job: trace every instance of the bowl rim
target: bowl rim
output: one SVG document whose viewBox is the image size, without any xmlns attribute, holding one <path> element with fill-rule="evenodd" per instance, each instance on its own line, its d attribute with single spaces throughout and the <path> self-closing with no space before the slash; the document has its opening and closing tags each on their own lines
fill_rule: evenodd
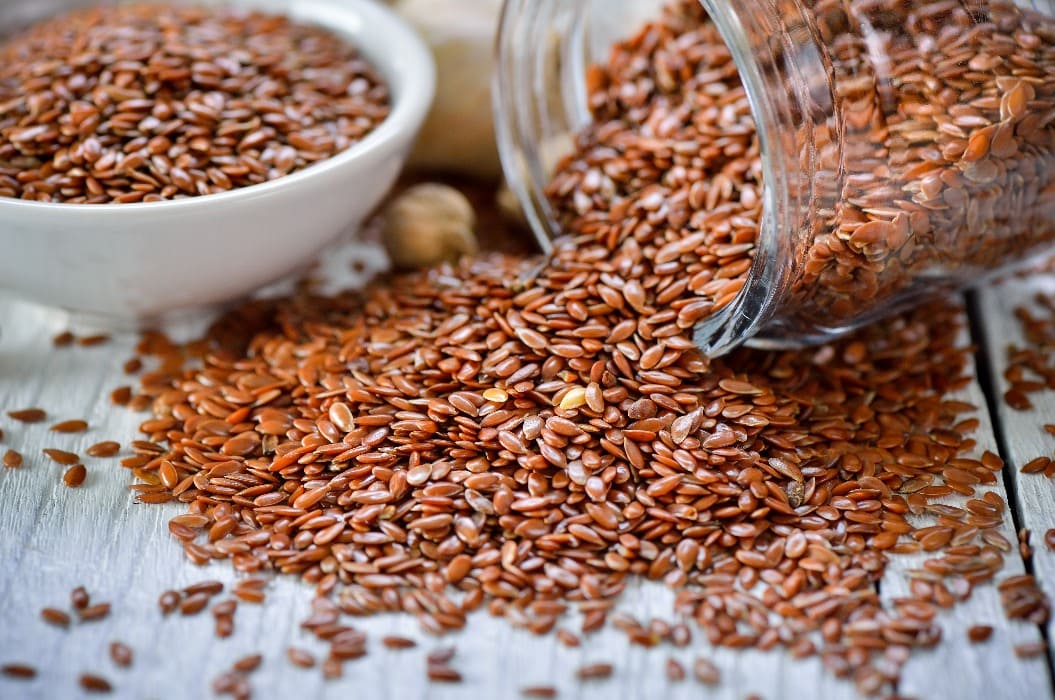
<svg viewBox="0 0 1055 700">
<path fill-rule="evenodd" d="M 109 215 L 118 210 L 138 213 L 237 203 L 241 199 L 250 199 L 321 177 L 381 150 L 408 131 L 416 133 L 431 106 L 436 87 L 436 70 L 434 60 L 424 41 L 409 24 L 393 10 L 372 0 L 313 0 L 313 2 L 291 4 L 284 13 L 298 21 L 311 22 L 340 35 L 346 35 L 346 29 L 355 17 L 366 31 L 374 31 L 384 36 L 388 49 L 369 55 L 362 47 L 346 37 L 384 79 L 389 90 L 390 110 L 386 118 L 363 138 L 342 151 L 298 171 L 268 181 L 217 193 L 153 202 L 87 204 L 83 203 L 47 202 L 0 196 L 0 209 L 66 212 L 92 216 Z M 329 5 L 337 15 L 348 18 L 349 23 L 336 23 L 329 14 L 324 21 L 309 13 L 295 18 L 295 12 L 314 5 Z M 251 9 L 256 3 L 237 0 L 229 6 Z"/>
</svg>

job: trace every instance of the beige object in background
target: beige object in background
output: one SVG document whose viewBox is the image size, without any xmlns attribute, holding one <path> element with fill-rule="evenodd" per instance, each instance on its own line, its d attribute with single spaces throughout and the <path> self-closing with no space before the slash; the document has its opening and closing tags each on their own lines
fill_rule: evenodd
<svg viewBox="0 0 1055 700">
<path fill-rule="evenodd" d="M 487 178 L 499 178 L 501 169 L 494 136 L 490 85 L 493 69 L 493 44 L 502 0 L 398 0 L 393 7 L 414 25 L 432 49 L 437 65 L 438 77 L 436 98 L 409 162 L 412 168 L 439 170 Z"/>
<path fill-rule="evenodd" d="M 399 269 L 416 269 L 458 260 L 462 255 L 477 253 L 478 247 L 474 231 L 476 219 L 473 206 L 463 194 L 455 188 L 440 183 L 426 183 L 413 186 L 395 198 L 385 209 L 382 236 L 382 241 L 394 266 Z"/>
</svg>

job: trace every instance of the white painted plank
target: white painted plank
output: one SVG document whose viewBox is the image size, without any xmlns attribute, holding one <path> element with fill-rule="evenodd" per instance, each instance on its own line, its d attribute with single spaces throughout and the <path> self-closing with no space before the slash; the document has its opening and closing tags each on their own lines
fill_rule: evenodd
<svg viewBox="0 0 1055 700">
<path fill-rule="evenodd" d="M 1020 306 L 1032 306 L 1036 292 L 1055 293 L 1055 277 L 1048 275 L 1037 275 L 1026 278 L 1012 278 L 978 292 L 979 314 L 989 331 L 984 347 L 992 370 L 993 393 L 998 397 L 997 424 L 1006 447 L 1010 475 L 1015 487 L 1018 511 L 1022 526 L 1031 529 L 1033 550 L 1032 566 L 1043 589 L 1051 599 L 1055 600 L 1055 553 L 1044 545 L 1044 533 L 1055 526 L 1055 481 L 1038 474 L 1021 474 L 1019 470 L 1023 464 L 1038 456 L 1053 456 L 1055 438 L 1041 427 L 1047 423 L 1055 423 L 1055 392 L 1047 391 L 1029 395 L 1035 409 L 1028 411 L 1017 411 L 1007 406 L 1001 396 L 1010 387 L 1003 376 L 1007 363 L 1007 348 L 1010 343 L 1024 348 L 1027 344 L 1013 310 Z M 1055 620 L 1048 624 L 1048 639 L 1054 639 Z M 1048 649 L 1052 656 L 1055 662 L 1055 650 Z"/>
<path fill-rule="evenodd" d="M 899 690 L 902 695 L 921 698 L 965 697 L 982 698 L 1040 698 L 1053 696 L 1044 658 L 1020 659 L 1013 652 L 1014 645 L 1041 640 L 1037 626 L 1017 621 L 1008 621 L 1003 613 L 998 592 L 993 584 L 976 586 L 970 599 L 940 614 L 938 619 L 943 631 L 943 641 L 937 648 L 917 654 L 906 665 Z M 908 578 L 901 573 L 912 568 L 920 568 L 930 554 L 894 556 L 880 587 L 881 597 L 885 602 L 900 597 L 911 597 Z M 981 423 L 974 436 L 978 443 L 971 456 L 978 458 L 985 450 L 999 453 L 981 385 L 975 380 L 956 397 L 980 407 L 976 414 Z M 994 627 L 993 636 L 984 644 L 970 644 L 966 635 L 967 628 L 978 623 Z M 997 577 L 997 581 L 1026 570 L 1018 551 L 1006 555 L 1005 568 Z M 1002 479 L 994 485 L 976 488 L 978 498 L 986 491 L 994 491 L 1012 506 Z M 1009 513 L 999 531 L 1011 542 L 1017 541 Z M 961 507 L 966 498 L 954 495 L 940 500 L 945 503 Z M 962 343 L 969 342 L 965 331 Z"/>
<path fill-rule="evenodd" d="M 352 621 L 371 636 L 369 656 L 346 665 L 344 680 L 326 683 L 318 672 L 294 669 L 284 657 L 291 643 L 321 653 L 321 647 L 296 627 L 307 611 L 311 591 L 294 579 L 282 578 L 273 583 L 265 607 L 240 605 L 234 637 L 222 641 L 212 637 L 212 616 L 162 618 L 154 602 L 162 590 L 210 578 L 231 582 L 235 576 L 224 562 L 201 570 L 186 563 L 164 528 L 179 506 L 136 506 L 127 490 L 129 475 L 112 460 L 89 460 L 90 480 L 77 492 L 60 485 L 61 468 L 48 463 L 38 450 L 47 445 L 76 450 L 102 439 L 130 440 L 141 417 L 108 405 L 108 390 L 124 381 L 120 368 L 135 342 L 130 335 L 117 336 L 108 346 L 52 350 L 49 337 L 65 327 L 66 317 L 0 298 L 0 411 L 39 404 L 57 418 L 87 417 L 93 430 L 80 436 L 53 436 L 46 425 L 22 426 L 0 417 L 6 436 L 3 446 L 19 448 L 28 457 L 25 468 L 0 472 L 0 476 L 0 662 L 25 660 L 43 669 L 40 677 L 29 683 L 0 679 L 0 697 L 48 698 L 77 696 L 76 677 L 81 671 L 98 671 L 115 682 L 118 697 L 208 698 L 210 680 L 246 652 L 263 652 L 266 664 L 251 677 L 259 697 L 346 697 L 351 694 L 382 698 L 516 698 L 524 685 L 551 684 L 560 687 L 562 698 L 698 698 L 704 693 L 693 680 L 670 685 L 663 674 L 666 657 L 673 655 L 689 667 L 695 654 L 707 655 L 723 670 L 723 683 L 705 696 L 733 700 L 755 692 L 768 700 L 805 697 L 836 700 L 855 696 L 851 685 L 823 672 L 817 659 L 793 661 L 784 654 L 714 650 L 698 635 L 692 650 L 647 650 L 629 646 L 621 633 L 607 629 L 582 648 L 568 649 L 480 614 L 471 617 L 467 631 L 439 640 L 420 635 L 415 622 L 399 615 Z M 1036 638 L 1028 627 L 1005 625 L 992 589 L 984 586 L 969 604 L 942 618 L 947 643 L 935 651 L 917 654 L 906 668 L 903 692 L 924 697 L 1038 698 L 1051 694 L 1043 664 L 1021 662 L 1009 655 L 1009 643 Z M 38 616 L 42 606 L 66 607 L 70 588 L 84 583 L 96 599 L 114 602 L 112 617 L 63 632 L 45 625 Z M 671 616 L 671 594 L 659 585 L 637 585 L 628 591 L 621 606 L 641 619 Z M 433 686 L 424 681 L 424 655 L 429 649 L 452 644 L 460 650 L 453 664 L 466 675 L 460 686 Z M 591 660 L 615 663 L 616 676 L 609 682 L 574 683 L 574 668 Z M 971 649 L 962 644 L 964 627 L 986 621 L 1000 630 L 991 644 Z M 132 645 L 137 658 L 131 670 L 117 670 L 107 658 L 106 647 L 115 638 Z M 377 643 L 383 634 L 400 634 L 421 640 L 419 649 L 390 652 Z M 905 583 L 896 573 L 910 564 L 898 557 L 881 588 L 884 598 L 902 594 Z M 575 617 L 563 624 L 577 631 Z"/>
</svg>

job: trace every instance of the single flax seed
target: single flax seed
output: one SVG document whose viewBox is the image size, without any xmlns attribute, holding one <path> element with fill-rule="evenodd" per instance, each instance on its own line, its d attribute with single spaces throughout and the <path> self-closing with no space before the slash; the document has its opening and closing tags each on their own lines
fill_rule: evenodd
<svg viewBox="0 0 1055 700">
<path fill-rule="evenodd" d="M 80 457 L 75 453 L 55 448 L 46 448 L 42 450 L 45 455 L 55 463 L 65 466 L 71 466 L 80 462 Z"/>
<path fill-rule="evenodd" d="M 296 666 L 303 668 L 310 668 L 314 666 L 316 662 L 314 657 L 309 651 L 294 647 L 290 647 L 287 651 L 287 655 L 291 663 Z"/>
<path fill-rule="evenodd" d="M 234 670 L 244 673 L 249 673 L 259 668 L 262 663 L 263 659 L 262 655 L 258 654 L 251 654 L 243 657 L 237 660 L 233 665 Z"/>
<path fill-rule="evenodd" d="M 579 667 L 576 672 L 577 679 L 586 680 L 605 679 L 610 677 L 613 673 L 614 668 L 612 664 L 604 663 L 591 663 Z"/>
<path fill-rule="evenodd" d="M 71 604 L 74 609 L 78 611 L 81 611 L 88 607 L 90 603 L 90 596 L 84 586 L 78 586 L 71 590 L 70 597 Z"/>
<path fill-rule="evenodd" d="M 397 636 L 385 636 L 382 640 L 383 645 L 391 649 L 404 649 L 416 647 L 418 645 L 413 639 Z"/>
<path fill-rule="evenodd" d="M 968 628 L 967 633 L 968 638 L 971 643 L 979 643 L 987 641 L 991 636 L 993 632 L 993 627 L 989 625 L 973 625 Z"/>
<path fill-rule="evenodd" d="M 433 682 L 450 683 L 460 683 L 462 680 L 462 675 L 458 671 L 443 663 L 437 663 L 433 664 L 429 664 L 427 668 L 427 676 L 429 680 Z"/>
<path fill-rule="evenodd" d="M 59 333 L 53 337 L 52 342 L 55 347 L 66 347 L 72 345 L 75 339 L 75 337 L 73 333 L 67 330 Z"/>
<path fill-rule="evenodd" d="M 132 665 L 133 661 L 133 652 L 131 648 L 122 642 L 114 641 L 109 645 L 109 653 L 111 658 L 115 664 L 121 667 L 128 667 Z"/>
<path fill-rule="evenodd" d="M 80 685 L 85 691 L 95 693 L 108 693 L 112 692 L 113 688 L 110 682 L 104 678 L 98 675 L 85 673 L 79 677 L 79 681 Z"/>
<path fill-rule="evenodd" d="M 53 608 L 44 608 L 41 612 L 42 619 L 49 624 L 59 627 L 66 628 L 70 626 L 71 620 L 70 616 L 66 612 Z"/>
<path fill-rule="evenodd" d="M 100 620 L 108 616 L 111 610 L 111 604 L 107 602 L 90 605 L 77 611 L 79 618 L 83 621 L 91 621 Z"/>
<path fill-rule="evenodd" d="M 43 409 L 35 408 L 28 408 L 12 411 L 8 411 L 7 415 L 14 420 L 25 423 L 38 423 L 43 421 L 47 418 L 47 414 Z"/>
<path fill-rule="evenodd" d="M 169 590 L 162 593 L 157 601 L 162 614 L 166 616 L 179 608 L 181 597 L 179 593 L 173 590 Z"/>
<path fill-rule="evenodd" d="M 1047 651 L 1047 645 L 1043 640 L 1034 642 L 1022 643 L 1015 645 L 1014 650 L 1017 657 L 1025 659 L 1044 655 Z"/>
<path fill-rule="evenodd" d="M 0 671 L 6 676 L 13 679 L 28 680 L 35 678 L 37 674 L 36 668 L 30 665 L 22 663 L 8 663 L 0 667 Z"/>
<path fill-rule="evenodd" d="M 76 464 L 68 469 L 63 476 L 63 482 L 67 487 L 74 488 L 81 486 L 84 482 L 87 475 L 87 471 L 83 464 Z"/>
<path fill-rule="evenodd" d="M 76 420 L 68 420 L 53 424 L 50 428 L 51 432 L 66 433 L 74 433 L 86 431 L 89 427 L 86 421 L 74 419 Z"/>
<path fill-rule="evenodd" d="M 99 458 L 105 458 L 115 456 L 120 450 L 120 443 L 113 441 L 105 441 L 96 443 L 84 450 L 88 456 Z"/>
</svg>

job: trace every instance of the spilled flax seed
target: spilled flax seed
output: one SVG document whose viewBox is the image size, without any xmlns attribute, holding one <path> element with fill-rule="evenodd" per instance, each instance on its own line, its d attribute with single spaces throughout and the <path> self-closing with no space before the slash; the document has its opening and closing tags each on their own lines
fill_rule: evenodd
<svg viewBox="0 0 1055 700">
<path fill-rule="evenodd" d="M 765 352 L 743 348 L 717 360 L 703 357 L 690 338 L 692 326 L 735 296 L 750 265 L 759 223 L 760 164 L 750 109 L 727 50 L 697 3 L 679 3 L 614 52 L 613 65 L 594 69 L 592 85 L 624 97 L 603 103 L 608 112 L 554 181 L 550 197 L 567 216 L 568 234 L 545 261 L 489 255 L 377 282 L 363 291 L 249 302 L 218 320 L 203 338 L 182 348 L 154 332 L 136 350 L 159 366 L 114 400 L 153 410 L 126 464 L 137 475 L 136 498 L 145 503 L 181 502 L 187 510 L 169 528 L 195 565 L 226 558 L 241 573 L 290 573 L 315 586 L 317 598 L 309 627 L 330 640 L 327 675 L 365 653 L 365 635 L 337 623 L 341 613 L 411 612 L 430 633 L 459 629 L 479 607 L 537 633 L 549 632 L 571 608 L 582 612 L 584 633 L 610 622 L 635 644 L 687 646 L 696 631 L 720 647 L 789 648 L 796 657 L 818 654 L 825 667 L 869 695 L 892 691 L 909 651 L 939 642 L 935 614 L 995 578 L 1012 546 L 1000 532 L 1007 504 L 988 489 L 1003 465 L 995 455 L 974 456 L 975 407 L 953 397 L 969 383 L 970 350 L 959 341 L 964 317 L 957 306 L 940 301 L 812 349 Z M 641 622 L 612 608 L 635 577 L 658 581 L 674 590 L 676 623 Z M 1000 588 L 1007 614 L 1035 621 L 1047 615 L 1047 603 L 1031 579 L 1011 577 Z M 691 85 L 626 96 L 646 77 L 655 84 L 676 60 L 688 76 L 706 75 L 711 106 L 690 108 Z M 875 587 L 892 555 L 927 555 L 909 574 L 911 595 L 882 604 Z M 167 592 L 158 603 L 164 612 L 204 609 L 206 594 Z M 461 679 L 448 664 L 452 653 L 431 655 L 426 672 L 435 682 Z M 690 671 L 698 683 L 719 683 L 720 669 L 701 656 Z M 595 162 L 619 180 L 620 197 L 589 173 Z M 629 120 L 676 124 L 646 140 Z M 657 183 L 680 179 L 688 190 L 667 193 Z M 709 169 L 678 161 L 712 153 Z M 224 675 L 217 683 L 229 691 L 239 679 Z M 585 676 L 615 672 L 602 663 Z"/>
</svg>

